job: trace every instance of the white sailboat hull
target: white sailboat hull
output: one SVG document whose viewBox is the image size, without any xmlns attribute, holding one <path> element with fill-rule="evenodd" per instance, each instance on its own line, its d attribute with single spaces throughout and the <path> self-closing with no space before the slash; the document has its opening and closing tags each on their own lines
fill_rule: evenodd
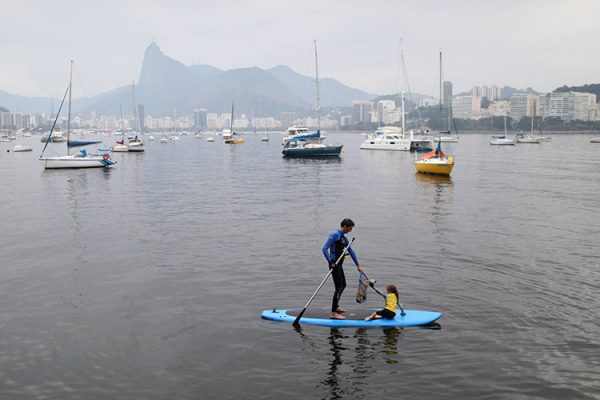
<svg viewBox="0 0 600 400">
<path fill-rule="evenodd" d="M 367 139 L 361 144 L 360 149 L 369 150 L 376 150 L 399 151 L 410 151 L 411 147 L 411 140 L 396 140 L 392 141 L 376 139 Z"/>
<path fill-rule="evenodd" d="M 489 143 L 491 144 L 489 145 L 515 145 L 516 143 L 517 142 L 513 139 L 491 139 Z"/>
<path fill-rule="evenodd" d="M 101 156 L 88 156 L 84 157 L 77 155 L 70 155 L 68 156 L 63 156 L 40 158 L 40 160 L 44 162 L 45 169 L 89 168 L 98 168 L 102 167 L 106 168 L 116 163 L 109 159 L 105 159 Z"/>
<path fill-rule="evenodd" d="M 145 147 L 143 143 L 144 142 L 129 142 L 128 147 L 128 151 L 133 152 L 143 152 L 145 151 Z"/>
<path fill-rule="evenodd" d="M 442 142 L 449 143 L 458 143 L 458 138 L 450 136 L 442 136 L 438 139 Z"/>
</svg>

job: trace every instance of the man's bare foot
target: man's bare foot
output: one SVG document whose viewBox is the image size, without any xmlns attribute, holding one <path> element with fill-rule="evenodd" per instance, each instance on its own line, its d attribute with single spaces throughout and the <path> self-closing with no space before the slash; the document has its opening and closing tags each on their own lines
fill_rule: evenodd
<svg viewBox="0 0 600 400">
<path fill-rule="evenodd" d="M 338 313 L 345 313 L 346 311 L 347 310 L 338 307 L 335 312 Z"/>
<path fill-rule="evenodd" d="M 329 316 L 331 320 L 332 319 L 336 319 L 341 320 L 346 319 L 346 317 L 342 315 L 335 312 L 331 312 Z"/>
</svg>

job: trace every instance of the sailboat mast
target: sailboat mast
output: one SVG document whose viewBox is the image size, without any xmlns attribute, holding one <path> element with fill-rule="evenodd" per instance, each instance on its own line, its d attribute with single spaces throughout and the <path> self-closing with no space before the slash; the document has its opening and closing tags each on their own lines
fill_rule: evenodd
<svg viewBox="0 0 600 400">
<path fill-rule="evenodd" d="M 439 91 L 440 95 L 439 100 L 439 127 L 438 131 L 439 131 L 441 136 L 442 122 L 442 89 L 443 91 L 442 84 L 442 53 L 440 50 L 439 55 L 439 67 L 440 65 L 439 72 Z"/>
<path fill-rule="evenodd" d="M 141 127 L 139 119 L 139 113 L 137 109 L 137 104 L 135 90 L 135 83 L 136 82 L 132 81 L 132 88 L 133 104 L 134 110 L 133 110 L 135 118 L 136 129 L 140 134 L 141 136 Z"/>
<path fill-rule="evenodd" d="M 122 137 L 124 138 L 123 120 L 122 106 L 120 103 L 120 126 Z"/>
<path fill-rule="evenodd" d="M 531 134 L 533 135 L 534 128 L 534 124 L 535 108 L 535 103 L 533 103 L 532 106 L 531 126 Z"/>
<path fill-rule="evenodd" d="M 234 114 L 234 103 L 232 102 L 231 112 L 230 121 L 230 131 L 232 136 L 233 136 L 233 132 Z"/>
<path fill-rule="evenodd" d="M 401 94 L 401 109 L 402 117 L 401 115 L 402 129 L 402 135 L 406 134 L 405 133 L 405 94 L 403 91 Z"/>
<path fill-rule="evenodd" d="M 317 116 L 318 130 L 320 133 L 320 95 L 319 86 L 318 65 L 317 44 L 316 40 L 314 40 L 315 55 L 316 83 L 317 106 Z"/>
<path fill-rule="evenodd" d="M 70 132 L 71 113 L 72 93 L 72 79 L 73 65 L 74 61 L 72 60 L 71 59 L 70 68 L 69 90 L 69 96 L 67 126 L 67 155 L 69 155 L 70 154 L 69 149 Z"/>
</svg>

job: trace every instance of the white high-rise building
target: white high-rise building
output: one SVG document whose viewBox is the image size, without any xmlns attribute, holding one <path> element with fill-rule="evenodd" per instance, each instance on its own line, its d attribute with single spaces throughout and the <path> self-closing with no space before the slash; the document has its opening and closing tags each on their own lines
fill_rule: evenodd
<svg viewBox="0 0 600 400">
<path fill-rule="evenodd" d="M 598 106 L 596 104 L 596 95 L 590 93 L 568 92 L 561 92 L 557 93 L 551 93 L 541 96 L 540 101 L 540 116 L 545 117 L 558 117 L 565 121 L 571 121 L 575 120 L 588 121 L 592 120 L 596 118 Z"/>
<path fill-rule="evenodd" d="M 539 96 L 530 94 L 515 94 L 510 97 L 510 115 L 514 121 L 518 121 L 524 117 L 531 117 L 538 114 L 537 109 L 539 102 Z"/>
<path fill-rule="evenodd" d="M 481 115 L 481 97 L 471 96 L 457 96 L 453 98 L 452 105 L 453 117 L 461 119 L 479 119 Z"/>
<path fill-rule="evenodd" d="M 501 99 L 501 90 L 498 86 L 494 85 L 490 87 L 483 85 L 485 86 L 474 86 L 472 90 L 472 96 L 477 97 L 486 97 L 491 102 Z"/>
</svg>

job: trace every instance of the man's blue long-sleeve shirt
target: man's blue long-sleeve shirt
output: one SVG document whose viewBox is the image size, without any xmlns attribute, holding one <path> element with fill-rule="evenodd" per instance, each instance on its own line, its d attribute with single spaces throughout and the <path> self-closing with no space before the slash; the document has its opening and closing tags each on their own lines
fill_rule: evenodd
<svg viewBox="0 0 600 400">
<path fill-rule="evenodd" d="M 346 236 L 340 230 L 336 230 L 330 234 L 327 240 L 322 249 L 324 255 L 328 262 L 336 262 L 335 243 L 341 239 L 343 239 L 346 247 L 349 243 L 349 242 Z M 356 255 L 351 247 L 347 249 L 352 259 L 358 267 L 359 263 Z"/>
</svg>

